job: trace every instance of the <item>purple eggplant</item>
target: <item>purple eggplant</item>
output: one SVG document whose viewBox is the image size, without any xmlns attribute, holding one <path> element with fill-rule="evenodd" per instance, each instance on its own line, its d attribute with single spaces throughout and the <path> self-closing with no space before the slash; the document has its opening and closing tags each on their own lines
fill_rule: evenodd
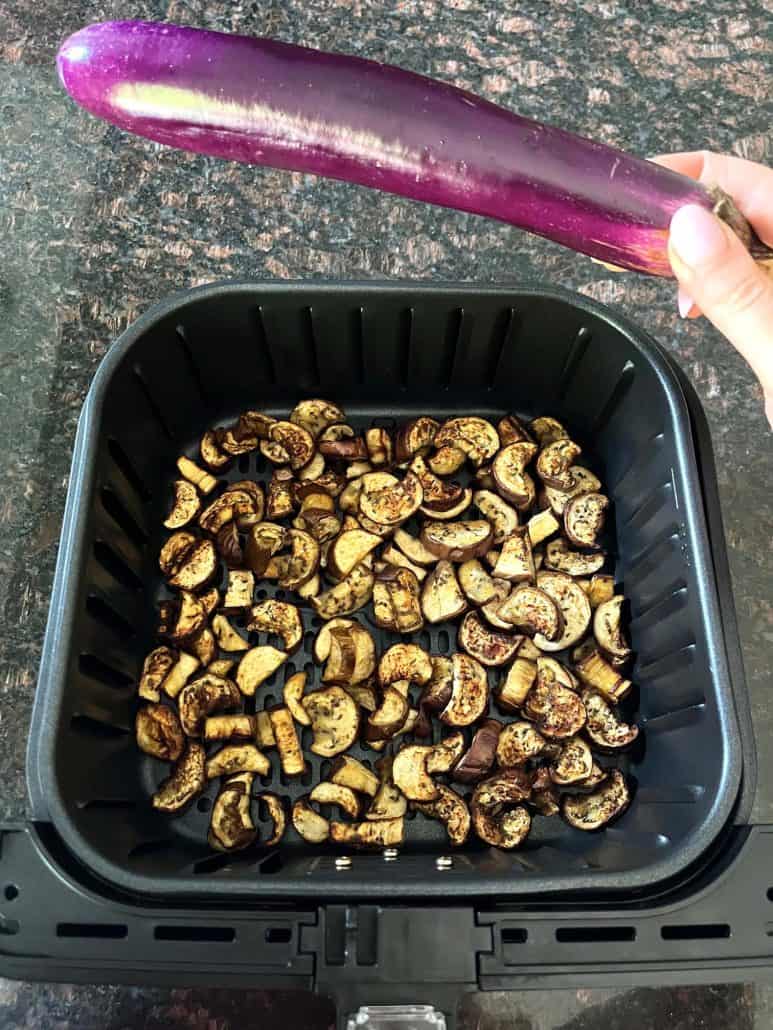
<svg viewBox="0 0 773 1030">
<path fill-rule="evenodd" d="M 228 159 L 322 175 L 501 220 L 553 240 L 612 265 L 670 277 L 667 244 L 670 218 L 679 207 L 695 203 L 714 210 L 733 224 L 755 257 L 770 257 L 773 252 L 760 242 L 728 197 L 675 172 L 557 128 L 526 119 L 456 87 L 387 65 L 268 40 L 140 21 L 96 23 L 77 32 L 62 45 L 58 55 L 59 74 L 68 93 L 88 111 L 128 131 L 174 147 Z"/>
</svg>

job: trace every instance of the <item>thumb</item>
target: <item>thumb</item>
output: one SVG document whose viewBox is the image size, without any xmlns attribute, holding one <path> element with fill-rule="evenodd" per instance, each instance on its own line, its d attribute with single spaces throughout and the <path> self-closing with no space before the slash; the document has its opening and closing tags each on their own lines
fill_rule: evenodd
<svg viewBox="0 0 773 1030">
<path fill-rule="evenodd" d="M 765 394 L 766 408 L 769 418 L 773 415 L 773 279 L 759 267 L 734 232 L 711 212 L 697 205 L 687 205 L 676 212 L 670 223 L 669 255 L 673 270 L 682 289 L 746 359 L 760 380 Z"/>
</svg>

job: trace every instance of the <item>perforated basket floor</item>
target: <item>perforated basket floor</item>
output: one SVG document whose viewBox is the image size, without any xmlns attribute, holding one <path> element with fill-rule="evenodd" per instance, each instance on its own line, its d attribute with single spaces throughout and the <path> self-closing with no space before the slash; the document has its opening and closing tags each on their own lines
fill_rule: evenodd
<svg viewBox="0 0 773 1030">
<path fill-rule="evenodd" d="M 631 892 L 676 875 L 699 856 L 719 834 L 737 798 L 742 762 L 688 413 L 679 384 L 653 342 L 597 305 L 556 291 L 402 287 L 227 284 L 194 291 L 149 311 L 113 346 L 93 383 L 80 424 L 30 746 L 29 779 L 35 820 L 52 822 L 72 852 L 97 875 L 127 890 L 154 895 L 357 896 L 519 895 L 587 890 Z M 232 856 L 213 855 L 205 843 L 211 796 L 174 820 L 151 811 L 148 798 L 167 770 L 137 751 L 133 740 L 134 686 L 143 656 L 152 644 L 154 603 L 161 585 L 155 562 L 177 454 L 192 453 L 203 430 L 250 407 L 284 415 L 299 397 L 322 394 L 342 405 L 355 423 L 392 425 L 414 415 L 552 413 L 568 424 L 615 503 L 612 532 L 617 579 L 631 603 L 636 694 L 629 713 L 643 724 L 643 743 L 624 760 L 636 793 L 625 816 L 602 833 L 582 834 L 558 820 L 538 817 L 526 848 L 508 855 L 471 843 L 440 878 L 435 859 L 447 850 L 443 827 L 417 814 L 409 823 L 400 862 L 388 867 L 379 856 L 358 855 L 342 876 L 333 847 L 312 849 L 290 831 L 279 850 Z M 293 799 L 324 775 L 323 762 L 313 757 L 301 781 L 282 778 L 275 758 L 264 786 Z M 285 676 L 309 663 L 315 623 L 306 609 L 304 646 L 260 693 L 260 706 L 279 696 Z M 455 630 L 441 626 L 419 636 L 419 643 L 440 654 L 453 649 Z M 231 471 L 231 479 L 266 475 L 252 454 Z M 378 632 L 383 647 L 399 638 Z"/>
</svg>

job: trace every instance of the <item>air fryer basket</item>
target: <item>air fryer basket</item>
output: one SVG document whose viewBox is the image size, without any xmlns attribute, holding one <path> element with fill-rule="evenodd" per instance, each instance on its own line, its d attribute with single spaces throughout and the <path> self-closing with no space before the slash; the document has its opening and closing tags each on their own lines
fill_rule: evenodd
<svg viewBox="0 0 773 1030">
<path fill-rule="evenodd" d="M 86 400 L 78 434 L 28 756 L 28 776 L 34 819 L 52 823 L 72 852 L 97 875 L 124 889 L 151 895 L 401 897 L 516 895 L 589 890 L 628 893 L 676 876 L 703 853 L 723 829 L 738 795 L 742 761 L 688 412 L 675 374 L 653 340 L 598 304 L 554 289 L 236 283 L 198 288 L 155 307 L 124 333 L 102 363 Z M 311 848 L 289 831 L 279 850 L 232 857 L 212 854 L 206 844 L 207 798 L 176 820 L 153 813 L 148 798 L 167 770 L 137 750 L 133 741 L 134 685 L 144 655 L 152 645 L 159 531 L 178 454 L 193 451 L 203 430 L 252 406 L 278 415 L 312 394 L 328 396 L 343 406 L 356 424 L 393 424 L 414 415 L 551 413 L 567 422 L 614 501 L 616 576 L 631 604 L 631 637 L 637 657 L 632 676 L 639 689 L 635 715 L 644 728 L 644 743 L 624 762 L 636 795 L 625 816 L 602 833 L 584 834 L 555 819 L 538 818 L 525 849 L 500 854 L 473 842 L 458 853 L 452 869 L 438 875 L 435 859 L 447 850 L 442 826 L 419 815 L 409 821 L 400 861 L 386 867 L 380 855 L 355 855 L 344 875 L 336 869 L 334 848 Z M 294 799 L 320 778 L 322 761 L 313 757 L 305 779 L 288 781 L 279 773 L 275 756 L 266 787 Z M 454 630 L 440 626 L 422 633 L 422 643 L 437 652 L 454 650 Z M 304 647 L 292 657 L 295 670 L 309 662 L 315 622 L 306 610 Z M 253 454 L 230 473 L 233 479 L 262 474 Z M 262 690 L 277 696 L 285 674 Z M 382 647 L 398 638 L 381 633 Z"/>
</svg>

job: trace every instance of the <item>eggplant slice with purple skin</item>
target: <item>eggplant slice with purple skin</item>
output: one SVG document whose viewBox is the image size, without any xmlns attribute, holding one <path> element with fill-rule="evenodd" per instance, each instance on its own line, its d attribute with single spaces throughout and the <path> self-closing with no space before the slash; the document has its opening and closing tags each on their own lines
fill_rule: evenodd
<svg viewBox="0 0 773 1030">
<path fill-rule="evenodd" d="M 532 776 L 521 769 L 506 769 L 483 781 L 476 786 L 470 805 L 473 828 L 480 839 L 493 846 L 509 850 L 519 846 L 527 838 L 531 825 L 531 819 L 524 804 L 531 796 Z"/>
<path fill-rule="evenodd" d="M 580 830 L 589 831 L 600 829 L 622 814 L 630 802 L 630 793 L 623 773 L 617 769 L 613 769 L 599 787 L 590 794 L 565 795 L 562 802 L 561 813 L 564 819 L 572 826 Z"/>
<path fill-rule="evenodd" d="M 503 725 L 494 719 L 486 719 L 475 732 L 469 747 L 452 769 L 451 778 L 458 782 L 468 784 L 476 783 L 487 775 L 493 766 L 496 758 L 497 744 Z"/>
</svg>

